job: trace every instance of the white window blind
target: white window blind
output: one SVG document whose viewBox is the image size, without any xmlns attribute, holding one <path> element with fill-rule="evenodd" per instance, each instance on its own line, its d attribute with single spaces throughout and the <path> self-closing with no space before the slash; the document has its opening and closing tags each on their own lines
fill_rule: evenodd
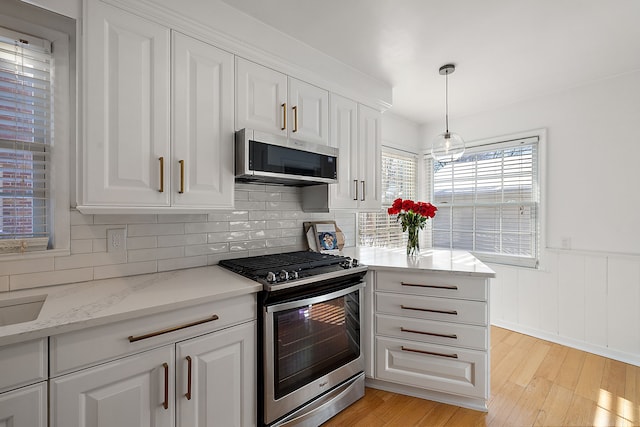
<svg viewBox="0 0 640 427">
<path fill-rule="evenodd" d="M 484 261 L 531 267 L 536 267 L 538 262 L 539 228 L 538 137 L 533 137 L 470 148 L 457 162 L 440 164 L 427 157 L 427 170 L 432 167 L 432 185 L 434 201 L 439 210 L 433 222 L 433 247 L 468 250 Z"/>
<path fill-rule="evenodd" d="M 382 195 L 382 211 L 375 212 L 360 213 L 358 217 L 359 242 L 361 246 L 400 247 L 406 245 L 406 235 L 402 231 L 401 225 L 396 221 L 395 216 L 387 215 L 387 210 L 396 198 L 411 199 L 415 201 L 417 176 L 416 172 L 417 156 L 411 153 L 399 151 L 383 146 L 382 153 L 381 187 Z"/>
<path fill-rule="evenodd" d="M 49 238 L 49 193 L 48 182 L 50 173 L 49 162 L 51 142 L 51 51 L 49 42 L 0 28 L 0 253 L 29 251 L 46 249 Z"/>
</svg>

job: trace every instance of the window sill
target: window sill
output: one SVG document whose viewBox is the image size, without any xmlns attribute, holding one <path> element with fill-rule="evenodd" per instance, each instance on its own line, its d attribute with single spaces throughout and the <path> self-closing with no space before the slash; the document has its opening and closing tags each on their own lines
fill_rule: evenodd
<svg viewBox="0 0 640 427">
<path fill-rule="evenodd" d="M 70 249 L 49 249 L 51 250 L 29 252 L 21 253 L 14 253 L 0 254 L 0 262 L 9 261 L 15 261 L 32 259 L 45 258 L 57 256 L 70 256 Z"/>
</svg>

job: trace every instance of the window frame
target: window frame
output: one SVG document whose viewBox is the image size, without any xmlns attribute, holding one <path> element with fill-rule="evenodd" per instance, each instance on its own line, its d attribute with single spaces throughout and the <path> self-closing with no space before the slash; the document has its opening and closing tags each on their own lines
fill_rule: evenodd
<svg viewBox="0 0 640 427">
<path fill-rule="evenodd" d="M 51 174 L 49 188 L 50 242 L 47 250 L 29 252 L 0 254 L 0 261 L 6 261 L 66 255 L 70 255 L 70 182 L 72 162 L 71 156 L 76 140 L 76 110 L 74 101 L 76 93 L 76 73 L 75 69 L 76 59 L 76 39 L 75 34 L 77 26 L 75 21 L 72 30 L 70 22 L 63 22 L 62 18 L 54 17 L 55 13 L 50 11 L 25 4 L 9 7 L 0 14 L 0 26 L 19 33 L 25 33 L 50 41 L 52 46 L 53 65 L 52 70 L 53 95 L 52 116 L 52 133 L 50 163 Z"/>
<path fill-rule="evenodd" d="M 537 217 L 538 225 L 537 248 L 537 257 L 535 265 L 519 262 L 521 257 L 496 254 L 491 254 L 469 251 L 476 257 L 482 261 L 488 263 L 509 265 L 515 267 L 544 269 L 545 263 L 546 235 L 546 128 L 538 129 L 467 142 L 466 147 L 475 151 L 481 148 L 488 151 L 508 146 L 509 142 L 531 138 L 537 138 L 537 175 L 538 179 L 537 183 L 538 201 L 537 205 L 538 211 Z M 423 184 L 423 190 L 428 199 L 434 199 L 433 169 L 427 164 L 433 160 L 429 152 L 425 152 L 423 160 L 423 176 L 421 180 Z M 431 235 L 431 243 L 433 246 L 433 239 Z"/>
</svg>

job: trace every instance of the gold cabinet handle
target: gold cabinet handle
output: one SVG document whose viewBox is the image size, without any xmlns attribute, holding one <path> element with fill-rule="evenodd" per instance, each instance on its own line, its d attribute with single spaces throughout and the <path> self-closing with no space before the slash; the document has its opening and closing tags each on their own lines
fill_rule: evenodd
<svg viewBox="0 0 640 427">
<path fill-rule="evenodd" d="M 286 130 L 287 126 L 287 105 L 288 104 L 284 103 L 280 106 L 282 107 L 282 115 L 283 117 L 281 130 Z"/>
<path fill-rule="evenodd" d="M 356 201 L 358 200 L 358 181 L 356 178 L 354 181 L 355 192 L 355 196 L 353 200 Z"/>
<path fill-rule="evenodd" d="M 183 329 L 202 324 L 213 321 L 217 320 L 220 318 L 215 314 L 208 318 L 169 328 L 145 334 L 138 336 L 129 336 L 128 339 L 130 343 L 136 342 L 142 340 Z"/>
<path fill-rule="evenodd" d="M 426 312 L 436 313 L 443 314 L 456 315 L 459 313 L 455 310 L 443 310 L 431 309 L 419 308 L 402 305 L 401 304 L 401 308 L 407 310 L 412 310 Z"/>
<path fill-rule="evenodd" d="M 292 107 L 292 108 L 294 115 L 294 125 L 293 132 L 297 132 L 298 130 L 298 110 L 297 106 Z"/>
<path fill-rule="evenodd" d="M 180 189 L 178 193 L 181 194 L 185 193 L 184 192 L 184 160 L 180 160 L 179 162 L 180 166 Z"/>
<path fill-rule="evenodd" d="M 361 199 L 359 200 L 364 201 L 365 201 L 365 181 L 361 181 L 362 185 L 362 192 Z"/>
<path fill-rule="evenodd" d="M 443 357 L 459 359 L 457 354 L 449 354 L 433 352 L 426 351 L 422 350 L 414 349 L 402 346 L 401 349 L 402 351 L 413 352 L 427 355 L 431 355 Z"/>
<path fill-rule="evenodd" d="M 160 171 L 160 185 L 159 192 L 164 192 L 164 157 L 159 157 Z"/>
<path fill-rule="evenodd" d="M 188 377 L 187 384 L 187 392 L 184 396 L 188 399 L 186 400 L 191 400 L 192 380 L 192 359 L 190 356 L 186 356 L 187 364 L 188 368 L 187 377 Z"/>
<path fill-rule="evenodd" d="M 458 290 L 458 287 L 455 285 L 435 285 L 417 284 L 411 283 L 401 282 L 401 285 L 404 286 L 419 287 L 430 288 L 448 290 Z"/>
<path fill-rule="evenodd" d="M 414 330 L 402 327 L 400 328 L 401 332 L 405 332 L 419 334 L 438 337 L 454 339 L 458 339 L 456 334 L 442 334 L 430 332 Z"/>
<path fill-rule="evenodd" d="M 169 367 L 167 363 L 166 362 L 162 365 L 164 369 L 164 399 L 163 406 L 166 411 L 168 409 L 169 401 Z"/>
</svg>

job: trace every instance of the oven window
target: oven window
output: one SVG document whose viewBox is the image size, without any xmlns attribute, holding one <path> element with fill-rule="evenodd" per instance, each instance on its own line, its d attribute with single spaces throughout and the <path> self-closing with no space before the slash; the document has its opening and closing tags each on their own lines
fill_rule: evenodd
<svg viewBox="0 0 640 427">
<path fill-rule="evenodd" d="M 359 357 L 360 353 L 359 298 L 359 290 L 349 294 L 327 301 L 311 305 L 307 305 L 274 313 L 275 353 L 274 380 L 275 398 L 278 399 L 289 393 Z"/>
</svg>

